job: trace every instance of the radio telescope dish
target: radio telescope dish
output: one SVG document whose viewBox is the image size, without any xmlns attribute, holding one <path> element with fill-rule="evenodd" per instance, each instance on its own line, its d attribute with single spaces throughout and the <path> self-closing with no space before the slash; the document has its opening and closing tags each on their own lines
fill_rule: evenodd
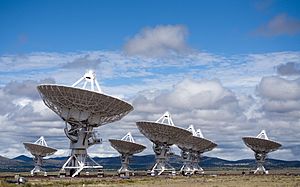
<svg viewBox="0 0 300 187">
<path fill-rule="evenodd" d="M 27 149 L 34 157 L 35 166 L 33 170 L 31 170 L 31 175 L 33 175 L 39 172 L 41 172 L 43 171 L 45 176 L 47 175 L 46 171 L 42 168 L 43 162 L 43 157 L 49 156 L 55 153 L 57 150 L 48 146 L 43 136 L 41 136 L 38 140 L 33 143 L 28 142 L 24 142 L 25 149 Z"/>
<path fill-rule="evenodd" d="M 159 175 L 164 172 L 168 172 L 174 174 L 175 174 L 175 170 L 168 162 L 168 157 L 172 154 L 170 151 L 170 146 L 182 140 L 191 135 L 191 132 L 181 128 L 175 127 L 169 112 L 167 112 L 159 118 L 156 122 L 142 121 L 136 122 L 136 124 L 141 133 L 151 141 L 153 142 L 153 149 L 155 153 L 156 159 L 156 164 L 152 167 L 150 172 L 152 176 L 155 175 Z"/>
<path fill-rule="evenodd" d="M 99 174 L 103 167 L 93 160 L 87 153 L 87 148 L 93 145 L 101 143 L 101 139 L 98 138 L 93 128 L 97 127 L 120 120 L 131 111 L 133 110 L 133 106 L 130 104 L 120 99 L 104 94 L 101 89 L 97 81 L 94 71 L 91 70 L 86 72 L 84 76 L 82 77 L 70 87 L 71 86 L 53 85 L 39 85 L 37 88 L 45 104 L 65 121 L 65 126 L 64 130 L 66 135 L 70 140 L 70 148 L 72 151 L 69 158 L 62 168 L 61 173 L 64 174 L 66 169 L 70 170 L 70 173 L 73 177 L 77 175 L 84 169 L 99 169 Z M 87 163 L 87 159 L 91 159 L 91 162 Z M 84 85 L 80 88 L 77 88 L 81 85 Z M 90 85 L 90 89 L 88 89 L 88 85 Z"/>
<path fill-rule="evenodd" d="M 146 147 L 143 145 L 136 143 L 135 142 L 130 132 L 128 132 L 121 140 L 113 139 L 109 139 L 109 141 L 112 147 L 118 151 L 121 155 L 121 161 L 122 165 L 118 172 L 120 176 L 129 176 L 131 172 L 133 175 L 133 173 L 129 168 L 129 160 L 132 155 L 135 154 L 142 152 Z"/>
<path fill-rule="evenodd" d="M 196 173 L 204 173 L 203 169 L 199 166 L 199 162 L 200 160 L 201 154 L 205 152 L 210 151 L 216 147 L 218 145 L 213 142 L 209 140 L 204 138 L 202 133 L 200 129 L 196 130 L 195 130 L 193 125 L 190 125 L 187 130 L 191 132 L 193 136 L 189 136 L 182 140 L 177 143 L 177 145 L 181 150 L 181 157 L 184 163 L 180 170 L 180 172 L 184 175 L 192 175 Z"/>
<path fill-rule="evenodd" d="M 254 173 L 263 172 L 261 173 L 268 174 L 268 172 L 264 167 L 263 165 L 267 156 L 268 153 L 271 152 L 275 151 L 281 147 L 281 144 L 271 140 L 270 141 L 264 129 L 255 137 L 244 137 L 242 138 L 247 147 L 248 147 L 254 151 L 255 153 L 255 157 L 257 164 L 257 168 Z"/>
<path fill-rule="evenodd" d="M 65 121 L 67 121 L 70 125 L 75 126 L 81 125 L 97 127 L 105 124 L 114 122 L 119 120 L 133 110 L 133 106 L 126 102 L 117 98 L 104 94 L 101 90 L 95 76 L 95 73 L 89 71 L 78 81 L 72 85 L 72 87 L 57 85 L 39 85 L 37 88 L 46 106 L 47 106 L 57 114 Z M 90 85 L 96 84 L 98 90 L 96 91 L 94 90 L 94 86 L 91 86 L 92 90 L 85 89 L 88 82 L 92 83 Z M 74 88 L 85 79 L 85 82 L 83 88 Z"/>
</svg>

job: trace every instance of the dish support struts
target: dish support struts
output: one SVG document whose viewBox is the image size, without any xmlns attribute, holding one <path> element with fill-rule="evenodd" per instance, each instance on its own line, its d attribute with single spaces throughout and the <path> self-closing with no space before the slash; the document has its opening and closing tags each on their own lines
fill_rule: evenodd
<svg viewBox="0 0 300 187">
<path fill-rule="evenodd" d="M 147 172 L 152 176 L 160 175 L 164 173 L 168 173 L 172 175 L 175 175 L 176 173 L 175 168 L 170 165 L 168 161 L 169 157 L 173 154 L 169 145 L 165 144 L 155 144 L 154 142 L 153 146 L 153 150 L 155 154 L 155 158 L 156 162 L 152 168 Z"/>
<path fill-rule="evenodd" d="M 70 174 L 73 178 L 74 177 L 80 173 L 83 169 L 98 169 L 98 175 L 103 175 L 102 168 L 103 170 L 103 166 L 100 165 L 87 154 L 87 148 L 93 145 L 102 143 L 102 140 L 96 136 L 96 133 L 91 126 L 86 127 L 82 126 L 77 127 L 72 125 L 70 129 L 69 130 L 67 124 L 69 123 L 65 122 L 66 125 L 64 130 L 67 137 L 69 138 L 70 142 L 71 155 L 70 156 L 63 166 L 60 172 L 63 175 L 67 174 L 66 173 L 66 169 L 70 170 Z"/>
<path fill-rule="evenodd" d="M 254 174 L 261 172 L 264 174 L 268 174 L 268 172 L 264 167 L 265 160 L 267 157 L 267 153 L 263 153 L 255 152 L 255 157 L 257 164 L 257 168 L 254 172 Z M 262 130 L 256 137 L 257 138 L 266 139 L 264 140 L 269 140 L 269 139 L 265 131 L 266 130 Z"/>
<path fill-rule="evenodd" d="M 132 156 L 133 155 L 123 153 L 123 155 L 122 153 L 120 157 L 121 161 L 121 167 L 122 168 L 118 169 L 118 172 L 121 177 L 125 176 L 129 177 L 131 173 L 133 176 L 134 174 L 132 170 L 129 166 L 129 161 Z"/>
<path fill-rule="evenodd" d="M 33 158 L 35 166 L 34 169 L 32 169 L 30 173 L 31 173 L 32 176 L 36 174 L 36 173 L 43 172 L 44 172 L 44 176 L 47 176 L 47 171 L 46 173 L 45 169 L 42 168 L 43 162 L 43 158 L 41 156 L 35 155 L 34 154 L 34 158 Z"/>
<path fill-rule="evenodd" d="M 257 164 L 257 168 L 254 172 L 254 174 L 262 172 L 263 174 L 267 174 L 269 173 L 264 167 L 265 160 L 267 157 L 267 153 L 255 153 L 255 157 Z"/>
<path fill-rule="evenodd" d="M 188 176 L 198 173 L 204 174 L 204 170 L 199 166 L 200 159 L 202 154 L 195 151 L 187 150 L 182 150 L 181 153 L 181 157 L 183 162 L 183 166 L 181 167 L 180 172 L 183 175 Z"/>
<path fill-rule="evenodd" d="M 33 158 L 35 165 L 34 169 L 32 169 L 30 173 L 31 173 L 32 177 L 35 173 L 44 172 L 44 176 L 47 176 L 47 172 L 42 168 L 43 162 L 43 157 L 39 155 L 34 154 L 33 156 L 35 157 Z M 34 141 L 34 144 L 40 145 L 48 147 L 48 146 L 43 136 L 41 136 L 38 140 L 37 139 L 35 143 Z"/>
</svg>

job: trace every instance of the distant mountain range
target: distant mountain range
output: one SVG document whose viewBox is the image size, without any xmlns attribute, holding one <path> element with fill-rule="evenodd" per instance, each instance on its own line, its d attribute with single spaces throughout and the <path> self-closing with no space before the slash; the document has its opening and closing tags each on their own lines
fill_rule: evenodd
<svg viewBox="0 0 300 187">
<path fill-rule="evenodd" d="M 254 159 L 246 159 L 234 161 L 230 161 L 218 158 L 212 157 L 206 157 L 202 157 L 200 165 L 205 169 L 206 168 L 255 168 L 256 163 Z M 33 167 L 34 163 L 32 158 L 22 155 L 18 156 L 18 157 L 11 159 L 0 156 L 0 171 L 19 171 L 17 172 L 26 171 L 30 171 Z M 141 170 L 145 170 L 150 168 L 154 164 L 155 160 L 155 155 L 146 155 L 144 156 L 134 156 L 131 160 L 130 167 L 134 169 Z M 266 168 L 292 168 L 300 167 L 300 161 L 288 161 L 272 159 L 267 159 L 265 164 Z M 97 157 L 93 158 L 106 169 L 118 169 L 121 165 L 119 157 L 110 157 L 102 158 Z M 67 159 L 67 157 L 55 157 L 57 158 L 44 159 L 44 166 L 48 171 L 59 170 Z M 179 156 L 175 155 L 170 159 L 170 163 L 176 168 L 178 169 L 182 166 L 182 162 Z"/>
</svg>

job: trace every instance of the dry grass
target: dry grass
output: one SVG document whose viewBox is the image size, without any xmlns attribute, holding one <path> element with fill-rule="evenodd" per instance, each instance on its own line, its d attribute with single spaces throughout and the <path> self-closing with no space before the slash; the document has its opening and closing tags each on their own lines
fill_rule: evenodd
<svg viewBox="0 0 300 187">
<path fill-rule="evenodd" d="M 224 175 L 224 172 L 215 172 L 216 175 L 207 174 L 202 176 L 194 176 L 190 177 L 178 176 L 161 176 L 157 177 L 143 176 L 136 176 L 129 179 L 122 179 L 117 176 L 110 175 L 103 178 L 90 177 L 88 178 L 84 177 L 72 178 L 67 177 L 65 178 L 59 178 L 55 176 L 49 177 L 27 177 L 28 181 L 25 186 L 32 187 L 49 187 L 53 186 L 58 187 L 62 186 L 77 187 L 112 187 L 116 186 L 147 187 L 153 186 L 162 187 L 231 187 L 258 187 L 262 186 L 269 187 L 300 187 L 300 178 L 298 170 L 293 172 L 289 171 L 289 173 L 295 173 L 299 175 L 293 175 L 279 174 L 278 175 L 279 171 L 269 175 L 243 175 L 239 174 L 231 173 Z M 2 175 L 0 172 L 0 177 L 2 176 L 2 179 L 0 179 L 0 186 L 7 187 L 12 187 L 18 185 L 8 184 L 4 182 L 4 181 L 8 174 Z"/>
</svg>

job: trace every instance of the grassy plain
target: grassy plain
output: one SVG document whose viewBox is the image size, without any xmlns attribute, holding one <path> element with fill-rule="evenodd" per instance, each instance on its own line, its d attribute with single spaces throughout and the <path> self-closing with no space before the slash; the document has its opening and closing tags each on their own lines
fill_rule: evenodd
<svg viewBox="0 0 300 187">
<path fill-rule="evenodd" d="M 115 175 L 107 175 L 103 178 L 99 178 L 91 176 L 83 176 L 75 178 L 65 177 L 67 178 L 60 178 L 55 175 L 45 177 L 41 176 L 37 177 L 31 177 L 27 176 L 28 182 L 22 186 L 31 187 L 50 187 L 54 186 L 61 187 L 65 186 L 72 187 L 113 187 L 117 186 L 146 187 L 154 186 L 161 187 L 232 187 L 258 187 L 262 186 L 267 187 L 300 187 L 300 173 L 297 171 L 288 172 L 288 175 L 279 171 L 272 173 L 274 174 L 264 175 L 250 175 L 248 174 L 244 175 L 232 173 L 226 173 L 217 172 L 214 174 L 196 175 L 191 177 L 177 176 L 161 176 L 157 177 L 143 176 L 135 176 L 128 179 L 122 179 Z M 4 182 L 11 177 L 7 172 L 6 175 L 1 174 L 0 183 L 0 187 L 12 187 L 17 185 Z"/>
</svg>

